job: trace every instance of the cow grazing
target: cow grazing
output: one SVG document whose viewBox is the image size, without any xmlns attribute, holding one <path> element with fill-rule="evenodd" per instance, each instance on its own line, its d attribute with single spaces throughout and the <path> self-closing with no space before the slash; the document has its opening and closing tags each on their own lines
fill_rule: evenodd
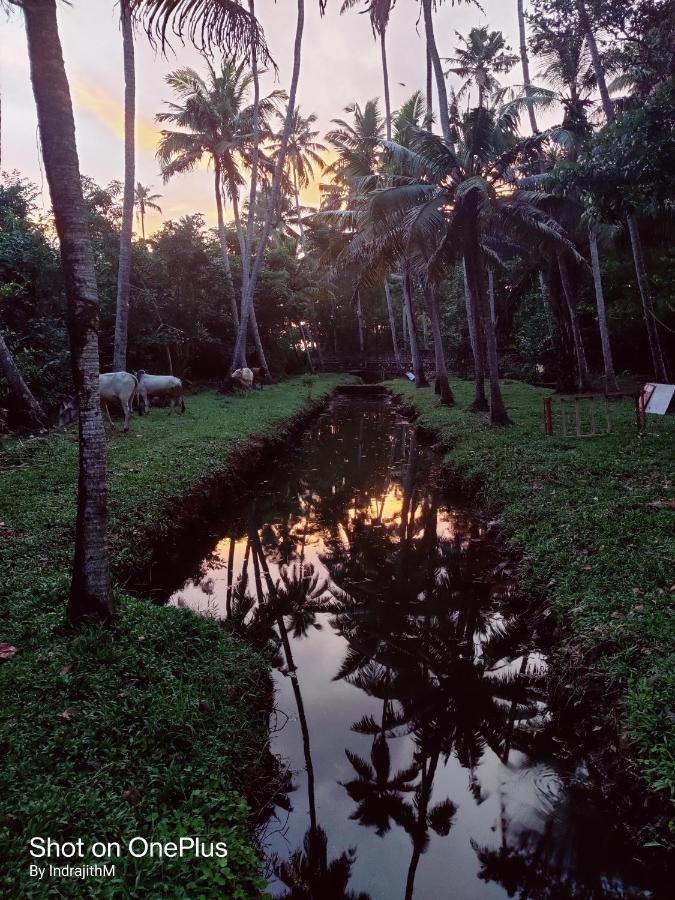
<svg viewBox="0 0 675 900">
<path fill-rule="evenodd" d="M 138 378 L 138 391 L 139 403 L 143 405 L 145 412 L 149 412 L 150 404 L 149 400 L 153 397 L 169 399 L 171 408 L 179 404 L 181 412 L 185 412 L 182 381 L 178 378 L 170 375 L 150 375 L 143 370 L 139 370 L 137 374 Z"/>
<path fill-rule="evenodd" d="M 124 417 L 124 432 L 128 431 L 132 405 L 138 386 L 137 377 L 125 371 L 99 374 L 99 388 L 101 404 L 105 411 L 110 422 L 115 427 L 109 412 L 108 404 L 113 401 L 119 401 Z M 77 406 L 75 399 L 70 399 L 63 402 L 59 411 L 59 424 L 63 427 L 70 425 L 76 416 Z"/>
<path fill-rule="evenodd" d="M 268 373 L 266 369 L 261 367 L 256 368 L 251 368 L 251 372 L 253 373 L 253 386 L 263 390 L 263 384 L 267 381 L 269 377 Z"/>
<path fill-rule="evenodd" d="M 230 378 L 234 385 L 246 389 L 252 389 L 254 382 L 254 373 L 249 367 L 244 367 L 238 369 L 231 373 Z"/>
</svg>

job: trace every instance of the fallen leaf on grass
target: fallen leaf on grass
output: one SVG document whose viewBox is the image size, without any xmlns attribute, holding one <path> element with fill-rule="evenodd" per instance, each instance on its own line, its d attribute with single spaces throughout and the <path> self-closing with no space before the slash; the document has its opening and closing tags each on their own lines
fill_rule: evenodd
<svg viewBox="0 0 675 900">
<path fill-rule="evenodd" d="M 69 707 L 59 714 L 59 716 L 63 721 L 70 722 L 77 712 L 77 709 L 74 707 Z"/>
<path fill-rule="evenodd" d="M 72 670 L 74 666 L 74 663 L 70 662 L 63 665 L 59 671 L 59 674 L 64 675 L 69 674 Z"/>
<path fill-rule="evenodd" d="M 0 642 L 0 661 L 3 661 L 11 659 L 18 652 L 18 648 L 8 643 Z"/>
</svg>

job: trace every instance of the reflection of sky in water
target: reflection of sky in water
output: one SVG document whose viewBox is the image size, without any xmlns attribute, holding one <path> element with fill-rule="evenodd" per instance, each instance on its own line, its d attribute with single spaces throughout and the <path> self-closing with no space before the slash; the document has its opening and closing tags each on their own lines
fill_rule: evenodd
<svg viewBox="0 0 675 900">
<path fill-rule="evenodd" d="M 491 576 L 496 560 L 479 522 L 463 510 L 437 504 L 432 459 L 416 446 L 409 427 L 384 405 L 335 403 L 302 446 L 261 489 L 205 560 L 200 573 L 173 595 L 170 602 L 225 618 L 227 590 L 247 571 L 249 593 L 257 589 L 248 531 L 254 521 L 273 583 L 279 582 L 282 563 L 300 562 L 313 568 L 326 592 L 339 598 L 344 589 L 379 611 L 375 620 L 383 623 L 380 644 L 388 650 L 410 640 L 415 628 L 444 622 L 451 634 L 473 610 L 480 608 L 463 651 L 448 643 L 447 659 L 466 657 L 465 668 L 448 666 L 449 678 L 469 679 L 450 686 L 453 699 L 445 714 L 457 707 L 457 734 L 436 760 L 428 808 L 449 799 L 458 807 L 448 834 L 428 830 L 428 841 L 414 872 L 415 900 L 498 900 L 511 896 L 563 898 L 568 878 L 579 878 L 583 898 L 649 896 L 624 889 L 605 875 L 621 866 L 598 836 L 604 825 L 576 796 L 558 767 L 525 751 L 529 737 L 549 721 L 544 690 L 533 691 L 526 706 L 514 702 L 508 686 L 521 680 L 536 685 L 546 670 L 546 659 L 525 633 L 510 647 L 513 589 L 507 579 L 495 584 Z M 367 715 L 379 722 L 383 714 L 383 701 L 336 675 L 351 648 L 330 614 L 318 613 L 306 636 L 290 640 L 307 723 L 314 776 L 317 821 L 327 834 L 329 860 L 353 847 L 358 850 L 348 889 L 368 892 L 373 900 L 403 900 L 413 854 L 411 834 L 395 824 L 381 837 L 351 817 L 357 805 L 343 787 L 357 776 L 346 749 L 370 764 L 374 737 L 354 731 L 353 724 Z M 291 815 L 280 809 L 267 830 L 266 850 L 285 858 L 302 844 L 309 822 L 305 749 L 291 677 L 274 671 L 278 714 L 273 720 L 272 747 L 294 772 Z M 471 717 L 471 695 L 483 683 L 494 715 L 504 728 L 500 735 L 476 735 L 479 756 L 468 766 L 460 716 Z M 409 767 L 420 751 L 411 727 L 387 738 L 391 773 Z M 409 619 L 385 618 L 389 601 L 394 609 L 410 604 Z M 446 605 L 428 612 L 424 606 L 436 591 Z M 490 641 L 505 641 L 504 654 L 489 655 Z M 442 673 L 429 681 L 431 694 L 442 686 Z M 545 868 L 543 876 L 531 875 L 536 861 Z M 272 879 L 269 889 L 279 895 L 284 889 Z M 549 882 L 564 893 L 545 894 Z M 523 857 L 512 875 L 511 857 Z M 401 701 L 392 700 L 391 710 L 402 710 Z M 441 725 L 452 735 L 452 720 Z M 412 792 L 402 798 L 412 805 Z"/>
</svg>

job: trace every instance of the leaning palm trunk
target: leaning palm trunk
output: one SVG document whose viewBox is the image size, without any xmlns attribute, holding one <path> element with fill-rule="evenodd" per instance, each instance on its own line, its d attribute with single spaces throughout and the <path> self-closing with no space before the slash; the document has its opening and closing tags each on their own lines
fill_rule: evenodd
<svg viewBox="0 0 675 900">
<path fill-rule="evenodd" d="M 427 52 L 431 60 L 435 75 L 439 104 L 439 116 L 443 138 L 448 145 L 452 145 L 447 90 L 442 65 L 436 43 L 433 26 L 433 0 L 422 0 Z"/>
<path fill-rule="evenodd" d="M 389 284 L 387 279 L 384 280 L 384 287 L 388 316 L 392 340 L 392 344 L 395 362 L 398 369 L 400 370 L 402 365 L 396 334 L 396 329 L 393 305 Z"/>
<path fill-rule="evenodd" d="M 386 132 L 387 140 L 391 141 L 392 134 L 391 129 L 391 109 L 388 70 L 386 48 L 386 29 L 382 28 L 379 35 L 380 39 L 381 55 L 383 78 L 386 124 Z"/>
<path fill-rule="evenodd" d="M 259 273 L 279 202 L 288 145 L 296 102 L 297 88 L 299 79 L 304 21 L 304 0 L 297 0 L 297 21 L 294 45 L 294 61 L 285 122 L 276 162 L 269 206 L 267 210 L 256 252 L 244 283 L 240 322 L 233 357 L 233 368 L 237 365 L 244 351 L 249 317 Z M 259 127 L 254 119 L 254 143 L 256 147 L 259 139 Z M 257 84 L 257 72 L 254 72 L 254 78 Z M 256 207 L 252 204 L 251 211 Z"/>
<path fill-rule="evenodd" d="M 45 415 L 40 405 L 31 392 L 15 362 L 11 353 L 1 333 L 0 336 L 0 370 L 7 381 L 10 389 L 27 418 L 39 424 L 45 423 Z"/>
<path fill-rule="evenodd" d="M 576 304 L 567 261 L 561 252 L 557 252 L 557 259 L 563 293 L 569 317 L 574 345 L 577 366 L 578 386 L 580 391 L 588 390 L 590 383 L 585 351 L 577 314 Z"/>
<path fill-rule="evenodd" d="M 443 345 L 438 297 L 438 286 L 434 283 L 426 283 L 425 288 L 425 294 L 427 309 L 431 324 L 434 347 L 435 363 L 435 390 L 440 396 L 441 405 L 454 406 L 454 398 L 449 384 L 447 367 Z"/>
<path fill-rule="evenodd" d="M 216 157 L 214 167 L 214 185 L 216 201 L 218 234 L 222 267 L 224 272 L 227 295 L 235 331 L 238 332 L 239 326 L 239 318 L 227 244 L 224 220 L 223 203 L 223 186 L 222 182 L 223 176 L 220 161 Z"/>
<path fill-rule="evenodd" d="M 606 312 L 598 249 L 596 230 L 591 226 L 588 233 L 589 237 L 589 244 L 598 316 L 598 322 L 601 339 L 602 352 L 606 384 L 618 389 L 617 379 L 614 368 Z"/>
<path fill-rule="evenodd" d="M 126 371 L 127 357 L 131 256 L 131 247 L 133 228 L 135 173 L 135 68 L 133 34 L 131 12 L 127 0 L 121 0 L 120 8 L 123 43 L 123 52 L 125 87 L 125 151 L 123 203 L 118 270 L 116 316 L 113 359 L 113 370 L 118 371 Z"/>
<path fill-rule="evenodd" d="M 635 267 L 643 308 L 654 372 L 657 380 L 663 383 L 668 381 L 667 373 L 661 345 L 656 325 L 648 278 L 646 270 L 641 239 L 638 225 L 634 214 L 628 213 L 627 220 Z"/>
<path fill-rule="evenodd" d="M 465 305 L 471 346 L 474 362 L 475 392 L 474 399 L 470 408 L 474 411 L 480 412 L 487 411 L 489 407 L 485 391 L 485 358 L 483 341 L 481 336 L 480 321 L 478 310 L 478 303 L 469 280 L 466 258 L 462 261 L 463 273 Z"/>
<path fill-rule="evenodd" d="M 499 382 L 499 364 L 495 329 L 492 321 L 488 297 L 484 287 L 479 253 L 476 249 L 465 256 L 470 289 L 473 302 L 475 304 L 478 336 L 482 334 L 484 341 L 486 366 L 490 384 L 490 424 L 495 425 L 506 425 L 511 424 L 503 399 Z"/>
<path fill-rule="evenodd" d="M 414 313 L 410 271 L 407 265 L 403 268 L 403 301 L 406 317 L 408 331 L 408 335 L 415 379 L 416 387 L 420 388 L 429 386 L 425 375 L 422 356 L 419 347 L 419 342 Z"/>
<path fill-rule="evenodd" d="M 518 21 L 519 25 L 520 51 L 521 62 L 523 77 L 523 81 L 526 97 L 530 97 L 532 93 L 526 35 L 526 30 L 524 10 L 524 0 L 517 0 Z M 528 113 L 530 124 L 533 134 L 539 133 L 533 104 L 528 103 Z"/>
<path fill-rule="evenodd" d="M 113 613 L 107 542 L 106 444 L 99 397 L 98 298 L 93 255 L 82 192 L 71 99 L 58 32 L 55 0 L 24 0 L 23 4 L 33 87 L 36 102 L 45 170 L 50 190 L 56 229 L 59 238 L 65 287 L 72 370 L 79 410 L 79 472 L 74 562 L 67 617 L 72 622 L 109 620 Z"/>
</svg>

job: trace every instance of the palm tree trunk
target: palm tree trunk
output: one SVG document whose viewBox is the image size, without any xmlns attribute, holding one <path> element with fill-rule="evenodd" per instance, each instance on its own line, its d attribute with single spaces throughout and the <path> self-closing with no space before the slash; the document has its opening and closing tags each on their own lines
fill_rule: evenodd
<svg viewBox="0 0 675 900">
<path fill-rule="evenodd" d="M 389 284 L 387 279 L 384 280 L 384 288 L 392 342 L 393 351 L 396 365 L 400 371 L 402 365 L 401 358 L 397 341 L 395 321 L 393 305 Z"/>
<path fill-rule="evenodd" d="M 387 141 L 391 141 L 392 137 L 392 132 L 391 125 L 392 121 L 391 112 L 389 82 L 386 47 L 386 29 L 382 28 L 379 35 L 380 39 L 381 56 L 383 77 L 386 124 L 386 133 Z"/>
<path fill-rule="evenodd" d="M 491 322 L 495 328 L 497 323 L 495 292 L 494 287 L 494 272 L 492 267 L 488 267 L 488 293 Z"/>
<path fill-rule="evenodd" d="M 118 269 L 116 315 L 113 358 L 113 371 L 125 371 L 127 355 L 131 257 L 131 245 L 133 229 L 135 174 L 135 69 L 133 31 L 130 7 L 127 0 L 121 0 L 120 9 L 123 43 L 123 53 L 125 88 L 125 149 L 123 202 Z"/>
<path fill-rule="evenodd" d="M 406 310 L 406 305 L 403 301 L 401 305 L 402 317 L 402 337 L 403 353 L 405 354 L 406 350 L 409 346 L 407 317 Z"/>
<path fill-rule="evenodd" d="M 10 389 L 27 418 L 38 424 L 45 424 L 45 415 L 40 405 L 31 392 L 14 360 L 12 355 L 1 333 L 0 334 L 0 370 L 7 381 Z"/>
<path fill-rule="evenodd" d="M 413 369 L 415 376 L 415 383 L 417 388 L 428 387 L 428 382 L 425 375 L 422 356 L 419 347 L 419 343 L 414 313 L 410 271 L 408 266 L 404 265 L 403 274 L 403 299 L 408 329 L 409 342 L 413 364 Z"/>
<path fill-rule="evenodd" d="M 235 331 L 239 330 L 239 319 L 234 286 L 229 258 L 225 229 L 222 197 L 223 175 L 220 161 L 217 157 L 214 161 L 214 185 L 216 200 L 218 233 L 222 265 L 225 277 L 226 289 Z M 241 366 L 246 364 L 245 358 Z"/>
<path fill-rule="evenodd" d="M 627 214 L 627 220 L 635 267 L 643 308 L 643 312 L 648 336 L 653 367 L 656 379 L 662 383 L 667 383 L 668 379 L 664 358 L 655 319 L 643 251 L 641 238 L 636 218 L 633 214 Z"/>
<path fill-rule="evenodd" d="M 532 92 L 526 36 L 526 27 L 524 11 L 524 0 L 517 0 L 517 4 L 520 44 L 520 53 L 524 87 L 526 96 L 531 96 Z M 535 134 L 539 131 L 535 113 L 533 106 L 528 103 L 528 113 L 530 124 L 533 134 Z"/>
<path fill-rule="evenodd" d="M 242 296 L 241 316 L 233 358 L 233 365 L 241 356 L 242 350 L 245 345 L 247 323 L 260 269 L 272 227 L 279 200 L 288 145 L 295 108 L 300 69 L 305 10 L 303 0 L 297 0 L 297 21 L 294 45 L 294 61 L 288 100 L 287 113 L 276 163 L 269 206 L 266 214 L 256 252 Z M 257 146 L 257 128 L 254 132 L 254 142 Z"/>
<path fill-rule="evenodd" d="M 470 283 L 466 258 L 462 260 L 465 303 L 470 340 L 474 361 L 475 393 L 474 399 L 470 409 L 476 412 L 488 411 L 489 407 L 485 391 L 485 360 L 484 347 L 481 335 L 480 318 L 478 311 L 478 302 Z"/>
<path fill-rule="evenodd" d="M 140 208 L 141 229 L 142 233 L 142 239 L 145 240 L 145 226 L 144 222 L 145 220 L 145 209 L 143 201 L 141 201 Z"/>
<path fill-rule="evenodd" d="M 484 340 L 486 364 L 490 385 L 490 424 L 495 425 L 507 425 L 511 424 L 503 399 L 499 382 L 499 369 L 496 336 L 490 313 L 490 308 L 482 277 L 480 258 L 477 250 L 474 250 L 467 262 L 468 277 L 472 296 L 477 309 L 478 336 L 482 333 Z"/>
<path fill-rule="evenodd" d="M 427 308 L 431 324 L 434 345 L 435 365 L 435 392 L 439 394 L 441 404 L 447 406 L 454 406 L 454 398 L 449 384 L 447 367 L 443 345 L 437 285 L 433 283 L 426 283 L 425 288 L 425 293 Z"/>
<path fill-rule="evenodd" d="M 433 66 L 429 50 L 427 45 L 426 50 L 426 111 L 424 127 L 430 132 L 432 131 L 433 119 Z"/>
<path fill-rule="evenodd" d="M 580 391 L 588 390 L 590 384 L 585 351 L 577 314 L 576 305 L 567 262 L 560 252 L 557 252 L 557 259 L 563 293 L 570 321 L 577 365 L 578 385 Z"/>
<path fill-rule="evenodd" d="M 70 622 L 94 621 L 103 622 L 112 619 L 113 607 L 107 541 L 106 447 L 99 395 L 98 298 L 93 255 L 82 191 L 71 100 L 58 31 L 55 0 L 25 0 L 22 6 L 25 19 L 32 81 L 38 116 L 43 157 L 60 245 L 66 297 L 72 371 L 79 407 L 79 471 L 74 561 L 67 615 Z"/>
<path fill-rule="evenodd" d="M 449 146 L 452 146 L 447 91 L 443 70 L 434 35 L 433 24 L 432 0 L 422 0 L 427 52 L 430 56 L 434 71 L 439 102 L 439 116 L 443 138 Z"/>
<path fill-rule="evenodd" d="M 299 242 L 302 249 L 304 245 L 304 228 L 302 220 L 300 202 L 299 187 L 296 168 L 293 164 L 293 173 L 294 195 L 300 238 Z"/>
<path fill-rule="evenodd" d="M 576 5 L 579 17 L 579 21 L 590 53 L 594 72 L 604 112 L 608 123 L 613 121 L 615 117 L 615 111 L 608 89 L 603 65 L 592 24 L 587 9 L 585 0 L 576 0 Z"/>
<path fill-rule="evenodd" d="M 360 290 L 357 290 L 355 296 L 356 310 L 356 314 L 358 329 L 359 349 L 362 361 L 365 353 L 363 314 Z"/>
<path fill-rule="evenodd" d="M 588 233 L 591 260 L 598 316 L 598 322 L 601 339 L 602 352 L 606 384 L 617 389 L 618 385 L 614 367 L 607 320 L 598 249 L 596 230 L 590 226 Z"/>
<path fill-rule="evenodd" d="M 309 369 L 312 374 L 316 373 L 312 357 L 310 351 L 309 343 L 302 321 L 299 321 L 299 329 L 301 334 L 301 338 L 305 349 L 305 352 Z"/>
</svg>

